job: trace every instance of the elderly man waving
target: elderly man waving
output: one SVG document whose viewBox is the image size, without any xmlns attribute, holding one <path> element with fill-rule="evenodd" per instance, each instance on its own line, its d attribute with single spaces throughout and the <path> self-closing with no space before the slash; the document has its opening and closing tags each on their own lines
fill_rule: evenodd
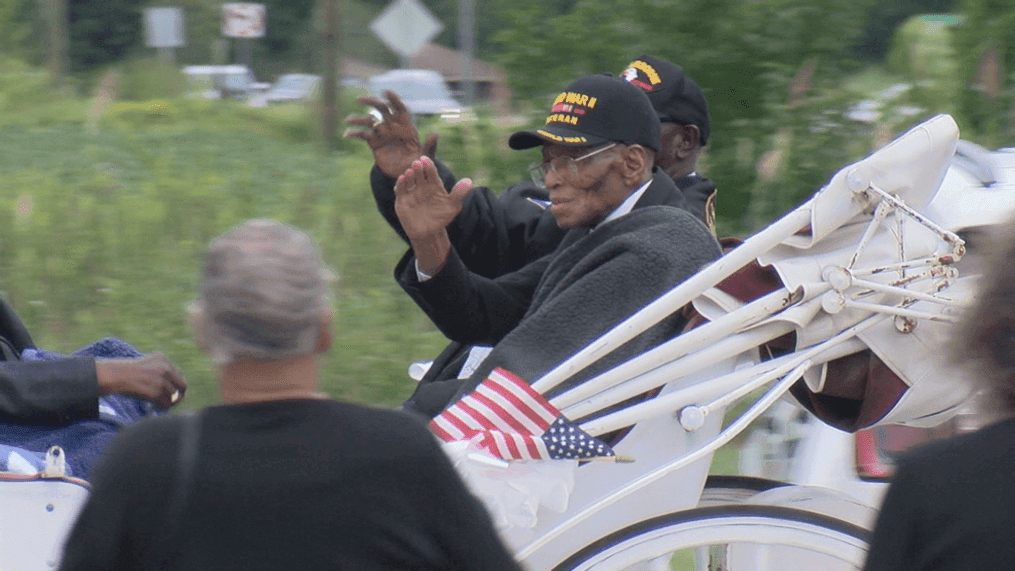
<svg viewBox="0 0 1015 571">
<path fill-rule="evenodd" d="M 580 77 L 555 99 L 543 128 L 512 134 L 508 144 L 517 151 L 541 146 L 542 160 L 533 165 L 534 178 L 549 191 L 551 213 L 560 227 L 568 231 L 556 252 L 493 280 L 469 273 L 451 245 L 445 228 L 455 217 L 472 182 L 463 178 L 447 193 L 432 162 L 424 156 L 395 181 L 396 212 L 412 248 L 395 269 L 396 279 L 446 336 L 459 344 L 444 351 L 425 376 L 405 407 L 432 416 L 483 380 L 494 367 L 501 367 L 532 381 L 719 255 L 719 246 L 704 224 L 683 210 L 663 205 L 676 189 L 670 176 L 651 167 L 660 145 L 660 123 L 645 92 L 618 78 L 605 76 Z M 686 323 L 676 314 L 631 341 L 605 359 L 557 388 L 561 391 L 678 333 Z M 472 345 L 491 345 L 493 351 L 471 351 Z"/>
</svg>

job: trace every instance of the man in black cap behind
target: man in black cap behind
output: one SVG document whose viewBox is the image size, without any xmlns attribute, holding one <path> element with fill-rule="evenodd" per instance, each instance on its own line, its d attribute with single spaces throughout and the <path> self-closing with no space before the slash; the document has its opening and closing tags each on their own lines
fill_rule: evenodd
<svg viewBox="0 0 1015 571">
<path fill-rule="evenodd" d="M 553 251 L 565 234 L 545 209 L 548 204 L 546 191 L 529 180 L 507 188 L 499 197 L 488 188 L 476 187 L 465 197 L 461 212 L 447 228 L 450 238 L 466 267 L 479 275 L 492 278 L 517 269 Z M 666 198 L 665 204 L 686 209 L 707 225 L 714 236 L 714 185 L 695 171 L 702 146 L 706 144 L 710 131 L 710 120 L 704 96 L 695 82 L 677 65 L 646 55 L 638 58 L 626 67 L 621 77 L 646 92 L 662 125 L 660 149 L 654 164 L 671 176 L 679 190 Z M 379 122 L 369 116 L 351 116 L 346 122 L 363 129 L 350 129 L 345 136 L 366 140 L 374 153 L 375 165 L 371 172 L 371 186 L 379 211 L 404 240 L 405 235 L 394 211 L 394 178 L 425 153 L 432 158 L 435 153 L 436 135 L 431 134 L 422 148 L 410 114 L 396 94 L 388 93 L 388 101 L 367 97 L 358 99 L 362 103 L 373 106 L 384 118 Z M 438 171 L 447 189 L 451 188 L 457 178 L 442 164 L 437 162 Z"/>
<path fill-rule="evenodd" d="M 463 178 L 448 193 L 432 161 L 423 156 L 395 182 L 395 211 L 412 249 L 396 267 L 396 279 L 446 336 L 454 342 L 432 366 L 404 407 L 431 416 L 481 382 L 494 367 L 502 367 L 527 380 L 534 380 L 658 296 L 683 281 L 719 254 L 718 245 L 705 226 L 684 210 L 664 205 L 676 189 L 671 178 L 653 166 L 660 139 L 660 123 L 645 92 L 613 76 L 586 76 L 575 81 L 555 99 L 543 128 L 512 134 L 508 145 L 517 150 L 541 147 L 543 161 L 534 165 L 535 180 L 548 190 L 550 213 L 559 227 L 567 231 L 556 252 L 493 280 L 470 273 L 451 242 L 447 226 L 457 217 L 472 182 Z M 677 334 L 686 323 L 680 315 L 673 315 L 550 393 L 556 394 Z M 486 345 L 494 347 L 469 364 L 467 346 Z"/>
<path fill-rule="evenodd" d="M 656 156 L 655 165 L 663 169 L 674 181 L 688 202 L 687 210 L 705 222 L 714 235 L 716 234 L 714 208 L 715 188 L 711 181 L 696 173 L 696 166 L 702 149 L 707 143 L 710 133 L 710 118 L 704 94 L 694 80 L 685 74 L 680 66 L 649 55 L 644 55 L 631 62 L 621 75 L 622 79 L 640 88 L 646 92 L 661 123 L 661 151 Z"/>
</svg>

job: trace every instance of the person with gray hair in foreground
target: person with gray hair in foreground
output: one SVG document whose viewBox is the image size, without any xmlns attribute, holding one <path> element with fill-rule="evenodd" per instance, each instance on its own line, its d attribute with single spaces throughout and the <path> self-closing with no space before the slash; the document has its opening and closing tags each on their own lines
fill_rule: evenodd
<svg viewBox="0 0 1015 571">
<path fill-rule="evenodd" d="M 328 276 L 314 243 L 303 233 L 271 220 L 252 220 L 216 239 L 207 250 L 199 293 L 189 315 L 196 342 L 214 361 L 222 402 L 195 415 L 152 418 L 137 423 L 118 436 L 94 471 L 92 492 L 68 538 L 61 569 L 197 569 L 502 570 L 519 569 L 499 539 L 484 506 L 469 493 L 436 440 L 418 420 L 404 413 L 328 400 L 319 390 L 321 357 L 331 344 Z"/>
</svg>

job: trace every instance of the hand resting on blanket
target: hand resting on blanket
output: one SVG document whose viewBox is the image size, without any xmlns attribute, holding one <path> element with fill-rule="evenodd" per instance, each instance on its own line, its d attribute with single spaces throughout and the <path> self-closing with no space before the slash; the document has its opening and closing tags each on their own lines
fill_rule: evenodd
<svg viewBox="0 0 1015 571">
<path fill-rule="evenodd" d="M 161 408 L 169 408 L 181 399 L 188 386 L 179 370 L 161 353 L 156 352 L 136 358 L 124 359 L 96 359 L 95 366 L 100 394 L 118 394 L 150 402 Z"/>
</svg>

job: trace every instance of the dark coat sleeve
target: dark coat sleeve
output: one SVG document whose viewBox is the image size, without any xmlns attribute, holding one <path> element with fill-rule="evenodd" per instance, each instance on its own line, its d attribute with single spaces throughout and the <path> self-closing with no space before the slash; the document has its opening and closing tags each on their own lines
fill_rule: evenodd
<svg viewBox="0 0 1015 571">
<path fill-rule="evenodd" d="M 71 358 L 52 361 L 40 361 L 26 362 L 16 360 L 16 355 L 5 355 L 6 360 L 0 361 L 0 421 L 13 421 L 52 424 L 63 424 L 82 419 L 96 418 L 98 414 L 97 400 L 99 393 L 94 363 L 92 358 Z M 0 300 L 0 342 L 19 355 L 26 348 L 34 346 L 28 331 L 9 305 Z"/>
<path fill-rule="evenodd" d="M 554 250 L 565 233 L 537 200 L 546 199 L 546 193 L 530 182 L 521 182 L 505 190 L 500 197 L 487 187 L 476 187 L 466 195 L 462 205 L 462 211 L 447 228 L 449 238 L 466 268 L 480 276 L 492 278 L 514 271 Z M 394 181 L 384 176 L 375 166 L 370 173 L 371 189 L 379 212 L 402 239 L 408 242 L 394 209 Z M 441 162 L 435 162 L 446 189 L 450 189 L 456 181 L 454 175 Z"/>
<path fill-rule="evenodd" d="M 425 283 L 418 280 L 415 268 L 415 259 L 410 250 L 402 259 L 395 269 L 395 279 L 445 336 L 451 340 L 467 344 L 493 345 L 516 326 L 527 310 L 538 282 L 550 262 L 550 257 L 545 257 L 518 270 L 495 279 L 486 278 L 470 272 L 453 248 L 444 268 Z"/>
<path fill-rule="evenodd" d="M 98 414 L 98 401 L 99 393 L 94 361 L 90 358 L 68 358 L 54 361 L 14 361 L 0 362 L 0 421 L 16 421 L 48 424 L 53 423 L 64 424 L 78 420 L 96 418 Z"/>
</svg>

